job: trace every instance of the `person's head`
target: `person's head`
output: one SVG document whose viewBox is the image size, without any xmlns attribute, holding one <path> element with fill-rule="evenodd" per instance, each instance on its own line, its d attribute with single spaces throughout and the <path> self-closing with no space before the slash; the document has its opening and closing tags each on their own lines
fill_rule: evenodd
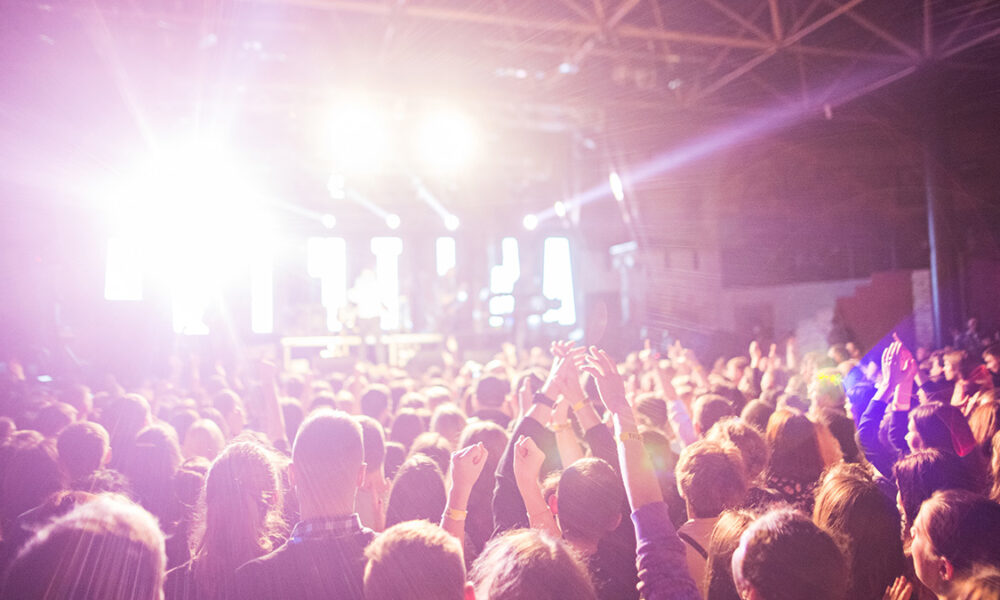
<svg viewBox="0 0 1000 600">
<path fill-rule="evenodd" d="M 854 421 L 856 426 L 860 425 L 860 420 L 874 396 L 876 392 L 875 386 L 871 383 L 867 381 L 862 381 L 852 386 L 847 392 L 845 406 L 848 414 Z"/>
<path fill-rule="evenodd" d="M 393 441 L 401 443 L 408 449 L 412 446 L 414 440 L 421 434 L 427 431 L 424 412 L 407 408 L 399 411 L 394 417 L 390 429 L 389 438 Z"/>
<path fill-rule="evenodd" d="M 111 441 L 111 447 L 116 453 L 112 461 L 123 460 L 128 449 L 127 447 L 133 443 L 136 435 L 150 422 L 151 418 L 149 403 L 140 394 L 127 394 L 113 400 L 101 413 L 101 422 L 108 431 Z"/>
<path fill-rule="evenodd" d="M 851 578 L 848 596 L 852 598 L 877 598 L 904 571 L 905 563 L 899 525 L 899 515 L 893 501 L 881 491 L 864 470 L 858 465 L 841 464 L 832 468 L 823 478 L 816 495 L 813 518 L 816 524 L 842 542 L 849 558 Z"/>
<path fill-rule="evenodd" d="M 390 441 L 386 441 L 385 446 L 385 450 L 384 469 L 385 475 L 390 481 L 394 478 L 400 467 L 407 457 L 407 451 L 405 447 L 397 442 Z"/>
<path fill-rule="evenodd" d="M 1000 509 L 999 505 L 984 497 L 968 492 L 958 490 L 938 491 L 922 505 L 913 526 L 911 548 L 916 575 L 922 583 L 939 597 L 950 597 L 958 582 L 971 575 L 976 567 L 1000 567 Z"/>
<path fill-rule="evenodd" d="M 205 480 L 202 507 L 199 512 L 200 521 L 191 540 L 192 555 L 199 564 L 201 583 L 212 591 L 218 591 L 222 579 L 242 564 L 264 554 L 272 549 L 271 539 L 279 528 L 282 502 L 278 471 L 268 452 L 253 442 L 233 442 L 212 463 Z"/>
<path fill-rule="evenodd" d="M 992 344 L 983 351 L 982 356 L 984 362 L 988 370 L 993 374 L 1000 373 L 1000 344 Z"/>
<path fill-rule="evenodd" d="M 0 485 L 0 517 L 4 520 L 12 520 L 22 513 L 40 504 L 51 494 L 63 488 L 65 483 L 63 473 L 59 465 L 55 440 L 47 439 L 37 432 L 27 430 L 17 432 L 3 449 L 5 462 L 2 485 Z"/>
<path fill-rule="evenodd" d="M 763 434 L 766 431 L 769 418 L 776 408 L 773 405 L 759 399 L 748 402 L 741 413 L 740 417 L 742 421 L 754 427 Z"/>
<path fill-rule="evenodd" d="M 802 414 L 787 410 L 777 410 L 769 419 L 766 436 L 770 451 L 770 459 L 766 470 L 769 476 L 786 478 L 804 483 L 814 483 L 823 471 L 824 462 L 820 453 L 816 430 L 812 422 Z"/>
<path fill-rule="evenodd" d="M 849 576 L 845 559 L 834 540 L 802 513 L 786 508 L 780 508 L 769 512 L 751 524 L 741 536 L 740 543 L 732 558 L 733 577 L 742 598 L 757 600 L 842 600 L 846 598 Z"/>
<path fill-rule="evenodd" d="M 985 403 L 975 408 L 968 418 L 969 425 L 977 444 L 985 456 L 990 457 L 992 453 L 992 440 L 994 436 L 1000 429 L 1000 402 L 993 401 Z"/>
<path fill-rule="evenodd" d="M 373 384 L 363 391 L 360 397 L 360 406 L 361 414 L 371 417 L 377 420 L 381 423 L 385 424 L 390 412 L 389 412 L 391 396 L 391 390 L 386 386 L 382 384 Z"/>
<path fill-rule="evenodd" d="M 727 417 L 717 422 L 706 434 L 705 439 L 711 441 L 732 443 L 739 451 L 746 469 L 747 481 L 753 483 L 763 472 L 768 460 L 768 449 L 767 444 L 761 432 L 736 417 Z"/>
<path fill-rule="evenodd" d="M 726 362 L 725 375 L 731 382 L 736 383 L 740 382 L 743 377 L 745 370 L 749 365 L 749 360 L 745 357 L 739 356 L 730 359 Z"/>
<path fill-rule="evenodd" d="M 93 401 L 93 396 L 89 387 L 82 384 L 73 384 L 62 389 L 59 393 L 58 398 L 60 402 L 68 404 L 76 409 L 78 420 L 86 420 L 94 410 Z"/>
<path fill-rule="evenodd" d="M 441 434 L 450 443 L 453 448 L 457 448 L 458 442 L 467 421 L 466 416 L 458 407 L 453 404 L 444 404 L 437 407 L 432 415 L 430 431 Z"/>
<path fill-rule="evenodd" d="M 577 600 L 597 600 L 596 592 L 587 570 L 567 545 L 536 530 L 523 529 L 509 532 L 490 541 L 473 565 L 469 576 L 479 600 L 559 600 L 570 598 Z"/>
<path fill-rule="evenodd" d="M 824 408 L 821 413 L 817 415 L 819 423 L 826 427 L 839 446 L 845 461 L 851 463 L 860 463 L 863 454 L 856 439 L 856 429 L 854 421 L 848 416 L 842 412 Z"/>
<path fill-rule="evenodd" d="M 294 398 L 282 398 L 280 402 L 280 406 L 285 426 L 285 433 L 288 440 L 293 440 L 297 431 L 305 417 L 305 412 L 301 401 Z"/>
<path fill-rule="evenodd" d="M 453 402 L 453 396 L 451 391 L 446 387 L 439 385 L 435 385 L 423 390 L 423 395 L 427 402 L 427 408 L 432 411 L 442 404 Z"/>
<path fill-rule="evenodd" d="M 460 450 L 477 444 L 482 443 L 488 452 L 485 465 L 473 488 L 473 495 L 480 494 L 492 499 L 496 470 L 509 438 L 507 432 L 502 427 L 491 421 L 476 421 L 468 423 L 462 433 L 457 448 Z"/>
<path fill-rule="evenodd" d="M 733 582 L 732 569 L 732 556 L 739 544 L 741 535 L 754 520 L 761 514 L 753 510 L 742 509 L 723 511 L 712 530 L 707 550 L 708 555 L 706 564 L 705 577 L 707 596 L 713 600 L 739 600 L 739 595 Z"/>
<path fill-rule="evenodd" d="M 695 431 L 699 436 L 703 436 L 716 422 L 725 417 L 737 415 L 732 405 L 725 397 L 717 394 L 705 394 L 697 398 L 693 405 L 693 412 L 692 423 Z"/>
<path fill-rule="evenodd" d="M 740 504 L 747 492 L 747 478 L 743 460 L 735 446 L 707 440 L 701 440 L 685 448 L 681 454 L 675 470 L 678 488 L 687 505 L 690 518 L 714 518 L 727 509 L 734 508 Z"/>
<path fill-rule="evenodd" d="M 832 409 L 842 413 L 845 411 L 845 396 L 842 373 L 835 369 L 822 369 L 815 374 L 808 387 L 808 392 L 810 404 L 810 411 L 817 413 L 823 409 Z"/>
<path fill-rule="evenodd" d="M 180 507 L 173 492 L 172 483 L 174 474 L 183 460 L 174 429 L 168 425 L 157 423 L 144 428 L 136 437 L 134 447 L 129 453 L 122 466 L 122 471 L 129 479 L 137 500 L 163 523 L 171 523 L 179 517 Z"/>
<path fill-rule="evenodd" d="M 965 456 L 975 448 L 976 442 L 967 420 L 958 407 L 938 402 L 929 402 L 918 406 L 910 412 L 906 440 L 912 451 L 930 448 L 953 453 L 959 456 Z"/>
<path fill-rule="evenodd" d="M 437 525 L 422 521 L 407 521 L 390 527 L 378 536 L 365 550 L 367 561 L 364 574 L 364 597 L 368 600 L 422 600 L 426 598 L 441 600 L 472 600 L 472 588 L 467 583 L 462 549 L 457 539 Z"/>
<path fill-rule="evenodd" d="M 635 402 L 635 407 L 636 417 L 640 424 L 659 429 L 662 429 L 668 426 L 667 407 L 666 402 L 658 395 L 654 393 L 647 393 L 639 396 Z"/>
<path fill-rule="evenodd" d="M 500 408 L 504 403 L 510 391 L 510 384 L 507 380 L 492 376 L 488 376 L 480 379 L 477 383 L 475 389 L 475 395 L 476 403 L 479 408 Z"/>
<path fill-rule="evenodd" d="M 209 419 L 199 419 L 188 428 L 183 445 L 182 451 L 185 458 L 200 456 L 210 461 L 215 459 L 225 446 L 225 438 L 223 432 L 215 422 Z"/>
<path fill-rule="evenodd" d="M 72 482 L 83 478 L 104 466 L 110 457 L 110 445 L 108 433 L 101 425 L 91 422 L 83 421 L 72 424 L 60 433 L 57 442 L 59 459 Z"/>
<path fill-rule="evenodd" d="M 246 412 L 241 398 L 233 391 L 229 389 L 223 389 L 212 396 L 212 405 L 222 416 L 227 426 L 229 437 L 234 437 L 240 433 L 246 424 Z"/>
<path fill-rule="evenodd" d="M 447 474 L 450 466 L 450 459 L 452 450 L 452 446 L 444 437 L 437 433 L 433 432 L 427 432 L 418 436 L 414 441 L 410 449 L 410 456 L 419 455 L 424 455 L 434 460 L 442 474 Z"/>
<path fill-rule="evenodd" d="M 903 519 L 904 533 L 908 534 L 922 503 L 929 498 L 937 491 L 951 489 L 959 489 L 973 491 L 978 487 L 976 478 L 969 470 L 968 466 L 954 454 L 933 449 L 928 449 L 911 453 L 897 461 L 893 468 L 893 475 L 898 488 L 897 503 L 899 511 Z"/>
<path fill-rule="evenodd" d="M 60 402 L 54 402 L 46 405 L 40 409 L 37 416 L 34 421 L 34 429 L 40 432 L 46 437 L 57 437 L 64 429 L 77 420 L 77 410 L 72 406 L 68 404 Z"/>
<path fill-rule="evenodd" d="M 393 480 L 386 510 L 386 526 L 390 526 L 406 521 L 422 519 L 435 522 L 440 519 L 446 505 L 446 493 L 443 475 L 436 462 L 424 455 L 418 454 L 409 457 L 401 466 Z"/>
<path fill-rule="evenodd" d="M 379 422 L 373 418 L 363 415 L 353 417 L 360 426 L 362 431 L 364 454 L 366 466 L 366 472 L 368 476 L 382 478 L 384 474 L 384 464 L 386 451 L 384 430 Z"/>
<path fill-rule="evenodd" d="M 357 490 L 363 481 L 366 469 L 361 427 L 350 415 L 324 408 L 315 411 L 306 418 L 296 436 L 293 447 L 290 473 L 304 517 L 340 515 L 353 512 Z"/>
<path fill-rule="evenodd" d="M 945 353 L 942 358 L 943 372 L 944 376 L 947 381 L 954 381 L 958 378 L 961 371 L 961 363 L 966 360 L 966 353 L 960 350 L 956 350 Z"/>
<path fill-rule="evenodd" d="M 619 524 L 623 504 L 625 497 L 621 479 L 608 463 L 599 458 L 584 458 L 576 461 L 564 469 L 559 479 L 556 495 L 558 521 L 563 534 L 567 539 L 589 542 L 596 542 Z"/>
<path fill-rule="evenodd" d="M 10 567 L 0 596 L 22 600 L 64 599 L 109 600 L 161 600 L 166 561 L 163 536 L 154 518 L 143 509 L 123 499 L 108 496 L 83 504 L 40 530 L 20 552 Z"/>
</svg>

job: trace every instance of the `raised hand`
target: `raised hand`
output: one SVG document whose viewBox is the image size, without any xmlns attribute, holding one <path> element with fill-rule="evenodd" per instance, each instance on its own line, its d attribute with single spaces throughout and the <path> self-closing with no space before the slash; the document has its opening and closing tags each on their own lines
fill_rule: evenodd
<svg viewBox="0 0 1000 600">
<path fill-rule="evenodd" d="M 751 360 L 751 367 L 756 368 L 760 362 L 763 356 L 763 352 L 758 342 L 755 340 L 750 343 L 748 352 Z"/>
<path fill-rule="evenodd" d="M 535 443 L 532 438 L 525 436 L 520 436 L 514 447 L 514 472 L 518 487 L 523 489 L 526 484 L 537 484 L 541 468 L 545 458 L 545 454 Z"/>
<path fill-rule="evenodd" d="M 478 479 L 486 463 L 488 452 L 481 442 L 452 453 L 450 470 L 452 482 L 452 487 L 462 490 L 470 490 Z"/>
<path fill-rule="evenodd" d="M 540 390 L 554 399 L 558 394 L 565 394 L 578 391 L 573 387 L 579 388 L 579 376 L 578 365 L 583 361 L 584 348 L 574 348 L 573 342 L 565 341 L 557 341 L 552 343 L 551 350 L 554 359 L 547 379 Z"/>
<path fill-rule="evenodd" d="M 902 576 L 898 576 L 895 580 L 886 590 L 883 596 L 883 600 L 909 600 L 913 591 L 913 587 L 906 577 Z"/>
<path fill-rule="evenodd" d="M 618 371 L 616 363 L 611 359 L 605 351 L 592 346 L 586 358 L 586 365 L 583 370 L 590 374 L 594 379 L 601 399 L 610 413 L 616 416 L 623 415 L 632 416 L 631 408 L 627 400 L 624 380 Z"/>
</svg>

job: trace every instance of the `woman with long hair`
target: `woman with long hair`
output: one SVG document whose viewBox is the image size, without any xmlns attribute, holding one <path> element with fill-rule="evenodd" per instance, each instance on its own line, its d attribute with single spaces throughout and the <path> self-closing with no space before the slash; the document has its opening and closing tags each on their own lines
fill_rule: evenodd
<svg viewBox="0 0 1000 600">
<path fill-rule="evenodd" d="M 230 598 L 234 573 L 240 565 L 270 552 L 281 539 L 285 527 L 280 518 L 282 501 L 278 470 L 267 450 L 252 442 L 236 442 L 227 447 L 214 461 L 208 474 L 199 508 L 199 518 L 190 540 L 192 560 L 169 572 L 165 586 L 166 600 L 221 600 Z"/>
<path fill-rule="evenodd" d="M 771 457 L 765 470 L 765 481 L 767 486 L 777 491 L 789 504 L 807 513 L 811 513 L 813 504 L 813 491 L 824 469 L 825 463 L 821 453 L 816 428 L 806 416 L 792 410 L 778 409 L 769 420 L 766 435 Z"/>
</svg>

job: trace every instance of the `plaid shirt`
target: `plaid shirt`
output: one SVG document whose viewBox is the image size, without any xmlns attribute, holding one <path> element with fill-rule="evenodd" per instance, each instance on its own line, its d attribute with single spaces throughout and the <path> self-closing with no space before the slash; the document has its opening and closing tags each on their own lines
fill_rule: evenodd
<svg viewBox="0 0 1000 600">
<path fill-rule="evenodd" d="M 299 543 L 305 540 L 324 539 L 347 537 L 366 531 L 356 513 L 347 517 L 339 518 L 327 518 L 301 521 L 295 525 L 290 537 L 290 543 Z"/>
</svg>

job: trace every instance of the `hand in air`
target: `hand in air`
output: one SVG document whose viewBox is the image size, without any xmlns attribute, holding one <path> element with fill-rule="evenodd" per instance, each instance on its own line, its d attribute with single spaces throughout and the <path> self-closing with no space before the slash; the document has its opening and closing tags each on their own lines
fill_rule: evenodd
<svg viewBox="0 0 1000 600">
<path fill-rule="evenodd" d="M 514 447 L 514 468 L 515 478 L 518 482 L 531 483 L 537 483 L 542 465 L 545 459 L 545 454 L 535 443 L 532 438 L 525 436 L 520 436 Z"/>
<path fill-rule="evenodd" d="M 631 408 L 627 400 L 624 380 L 618 371 L 617 364 L 610 358 L 606 352 L 595 347 L 591 347 L 589 353 L 586 357 L 587 363 L 583 370 L 594 378 L 601 400 L 612 414 L 618 416 L 625 414 L 631 415 Z"/>
<path fill-rule="evenodd" d="M 886 590 L 883 596 L 883 600 L 909 600 L 913 591 L 913 585 L 903 576 L 899 576 L 895 580 Z"/>
<path fill-rule="evenodd" d="M 486 463 L 488 452 L 481 442 L 452 453 L 450 470 L 454 488 L 471 489 L 479 477 Z"/>
</svg>

